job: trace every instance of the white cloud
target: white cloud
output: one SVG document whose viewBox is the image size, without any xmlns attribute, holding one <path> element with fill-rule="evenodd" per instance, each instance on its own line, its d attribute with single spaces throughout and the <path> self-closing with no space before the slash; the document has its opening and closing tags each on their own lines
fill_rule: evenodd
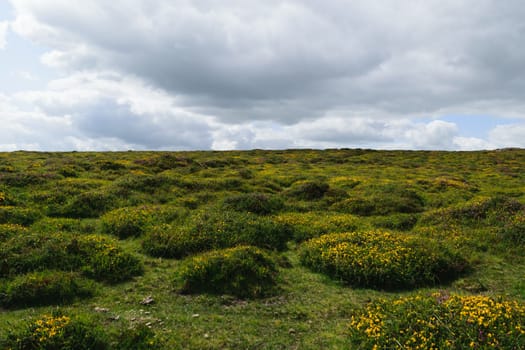
<svg viewBox="0 0 525 350">
<path fill-rule="evenodd" d="M 0 49 L 5 49 L 5 48 L 7 44 L 7 34 L 9 26 L 9 23 L 6 21 L 1 21 L 0 24 Z"/>
<path fill-rule="evenodd" d="M 498 147 L 521 147 L 525 148 L 525 124 L 508 124 L 506 125 L 500 125 L 494 128 L 490 133 L 489 137 L 491 141 L 498 145 Z"/>
</svg>

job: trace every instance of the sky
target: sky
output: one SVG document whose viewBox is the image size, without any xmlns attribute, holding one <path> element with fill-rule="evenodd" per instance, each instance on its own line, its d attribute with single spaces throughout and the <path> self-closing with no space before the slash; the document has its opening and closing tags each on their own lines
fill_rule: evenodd
<svg viewBox="0 0 525 350">
<path fill-rule="evenodd" d="M 376 0 L 282 0 L 253 1 L 249 0 L 94 0 L 79 2 L 68 0 L 0 0 L 0 151 L 29 150 L 47 151 L 194 150 L 325 148 L 421 149 L 428 150 L 475 150 L 525 146 L 525 3 L 520 0 Z"/>
</svg>

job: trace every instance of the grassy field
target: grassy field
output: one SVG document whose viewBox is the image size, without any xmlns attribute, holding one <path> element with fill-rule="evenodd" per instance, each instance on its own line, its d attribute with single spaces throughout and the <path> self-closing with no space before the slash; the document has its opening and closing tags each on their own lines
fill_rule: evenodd
<svg viewBox="0 0 525 350">
<path fill-rule="evenodd" d="M 525 348 L 525 150 L 514 149 L 474 152 L 345 150 L 234 151 L 236 152 L 0 153 L 0 349 L 334 349 Z"/>
</svg>

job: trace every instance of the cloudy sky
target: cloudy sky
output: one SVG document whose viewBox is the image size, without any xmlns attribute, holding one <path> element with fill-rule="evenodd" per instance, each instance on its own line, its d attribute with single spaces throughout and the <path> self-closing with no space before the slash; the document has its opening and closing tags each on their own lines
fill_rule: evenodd
<svg viewBox="0 0 525 350">
<path fill-rule="evenodd" d="M 386 149 L 431 149 L 464 150 L 525 146 L 525 3 L 521 0 L 400 0 L 394 1 L 382 0 L 271 0 L 261 1 L 239 0 L 92 0 L 79 2 L 68 0 L 0 0 L 0 151 L 25 150 L 155 150 L 352 147 Z"/>
</svg>

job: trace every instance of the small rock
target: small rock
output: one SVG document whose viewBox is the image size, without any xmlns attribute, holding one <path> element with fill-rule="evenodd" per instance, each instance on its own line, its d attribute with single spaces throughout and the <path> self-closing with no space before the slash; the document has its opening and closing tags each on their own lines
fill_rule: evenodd
<svg viewBox="0 0 525 350">
<path fill-rule="evenodd" d="M 140 302 L 143 305 L 149 305 L 154 303 L 155 302 L 151 295 L 150 295 L 146 297 Z"/>
<path fill-rule="evenodd" d="M 150 327 L 152 324 L 152 322 L 148 322 L 144 324 L 147 326 Z"/>
<path fill-rule="evenodd" d="M 210 336 L 208 333 L 205 333 L 204 336 L 204 338 L 208 339 Z"/>
<path fill-rule="evenodd" d="M 109 311 L 109 309 L 108 308 L 98 307 L 98 306 L 94 308 L 95 313 L 96 312 L 100 312 L 105 313 Z"/>
</svg>

